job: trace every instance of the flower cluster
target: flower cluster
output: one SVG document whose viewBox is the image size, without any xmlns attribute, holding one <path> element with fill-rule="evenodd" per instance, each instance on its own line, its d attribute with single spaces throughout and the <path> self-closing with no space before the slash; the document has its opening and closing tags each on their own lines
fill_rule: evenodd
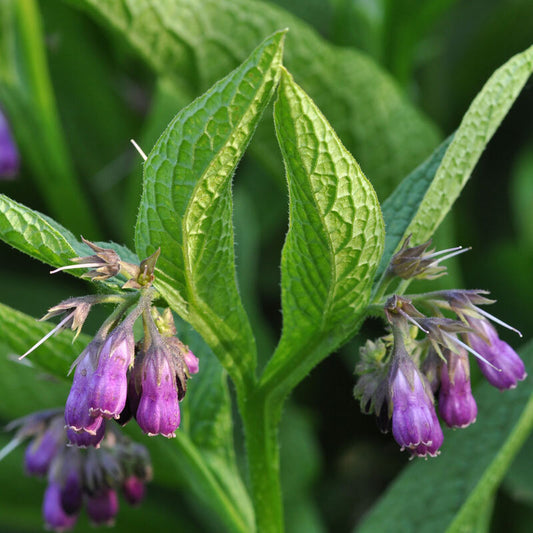
<svg viewBox="0 0 533 533">
<path fill-rule="evenodd" d="M 368 341 L 361 351 L 361 358 L 355 370 L 360 376 L 354 390 L 355 397 L 360 400 L 363 412 L 377 415 L 380 428 L 385 432 L 391 430 L 395 439 L 402 449 L 408 449 L 413 456 L 437 456 L 443 441 L 443 433 L 436 413 L 451 428 L 463 428 L 476 421 L 477 406 L 471 390 L 468 352 L 472 354 L 489 383 L 501 390 L 513 388 L 527 376 L 523 362 L 515 351 L 501 339 L 490 321 L 516 331 L 478 306 L 494 303 L 486 297 L 486 291 L 455 289 L 405 296 L 391 295 L 382 307 L 391 333 L 375 341 Z M 446 250 L 451 254 L 436 260 L 442 253 L 426 252 L 429 242 L 413 248 L 403 247 L 393 258 L 387 275 L 410 279 L 414 277 L 432 279 L 443 273 L 444 268 L 438 264 L 440 260 L 456 254 L 459 249 Z"/>
<path fill-rule="evenodd" d="M 71 370 L 75 369 L 73 383 L 65 407 L 65 421 L 70 442 L 79 446 L 98 446 L 104 437 L 106 419 L 115 419 L 124 424 L 134 417 L 143 431 L 151 436 L 160 434 L 166 437 L 173 437 L 180 422 L 179 402 L 185 396 L 187 380 L 191 374 L 198 372 L 198 359 L 177 337 L 172 313 L 168 308 L 161 314 L 152 304 L 156 293 L 151 286 L 157 253 L 141 263 L 139 267 L 121 261 L 115 251 L 84 241 L 96 253 L 91 256 L 73 259 L 76 264 L 61 268 L 90 268 L 86 276 L 94 280 L 103 280 L 121 273 L 127 274 L 129 279 L 123 286 L 137 290 L 125 294 L 97 295 L 69 299 L 51 308 L 43 319 L 58 315 L 65 315 L 56 327 L 27 352 L 25 356 L 58 330 L 69 327 L 78 334 L 93 304 L 101 303 L 117 304 L 115 309 L 74 363 Z M 134 335 L 134 325 L 140 317 L 143 323 L 144 337 L 136 343 Z"/>
<path fill-rule="evenodd" d="M 30 475 L 47 478 L 48 484 L 44 494 L 42 511 L 47 527 L 56 531 L 64 531 L 73 527 L 84 504 L 89 518 L 94 525 L 112 524 L 118 511 L 118 491 L 122 493 L 127 502 L 132 505 L 138 505 L 144 497 L 145 483 L 151 479 L 151 467 L 148 453 L 145 448 L 122 435 L 115 428 L 107 433 L 99 448 L 82 449 L 76 446 L 68 446 L 67 430 L 64 426 L 62 409 L 52 409 L 31 414 L 8 425 L 7 430 L 17 429 L 13 444 L 32 438 L 25 452 L 25 470 Z"/>
</svg>

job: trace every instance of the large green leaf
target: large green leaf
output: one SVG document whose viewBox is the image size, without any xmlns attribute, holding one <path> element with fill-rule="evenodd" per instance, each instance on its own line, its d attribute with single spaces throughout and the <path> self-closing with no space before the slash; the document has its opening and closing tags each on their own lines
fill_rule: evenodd
<svg viewBox="0 0 533 533">
<path fill-rule="evenodd" d="M 144 442 L 150 449 L 155 470 L 155 482 L 171 488 L 184 483 L 188 489 L 213 512 L 217 513 L 228 530 L 246 533 L 253 530 L 253 511 L 245 488 L 236 466 L 233 451 L 233 433 L 231 421 L 231 403 L 224 370 L 203 342 L 191 332 L 186 332 L 182 337 L 200 357 L 201 371 L 190 380 L 188 395 L 182 405 L 183 422 L 174 440 L 140 437 L 140 431 L 136 432 L 137 438 L 144 438 Z M 34 410 L 61 405 L 68 395 L 67 374 L 69 367 L 90 340 L 89 336 L 82 334 L 72 343 L 73 332 L 65 331 L 49 339 L 28 357 L 25 365 L 18 362 L 16 356 L 24 352 L 52 329 L 51 323 L 42 323 L 25 314 L 0 304 L 0 349 L 0 385 L 6 396 L 0 414 L 4 418 L 20 416 Z"/>
<path fill-rule="evenodd" d="M 238 291 L 235 275 L 232 215 L 231 177 L 250 140 L 263 110 L 272 96 L 279 74 L 284 33 L 278 32 L 264 41 L 241 66 L 212 87 L 209 91 L 178 113 L 151 152 L 145 165 L 144 186 L 136 232 L 137 252 L 146 256 L 160 246 L 161 254 L 158 262 L 160 282 L 157 286 L 173 307 L 183 316 L 182 299 L 188 305 L 185 317 L 205 339 L 237 382 L 242 382 L 242 374 L 252 375 L 255 363 L 255 343 Z M 176 306 L 176 293 L 181 299 Z"/>
<path fill-rule="evenodd" d="M 403 235 L 413 234 L 413 243 L 419 243 L 428 239 L 434 232 L 450 209 L 468 180 L 485 147 L 511 107 L 533 70 L 533 46 L 523 52 L 514 56 L 501 67 L 494 72 L 468 109 L 445 154 L 432 182 Z"/>
<path fill-rule="evenodd" d="M 264 378 L 277 388 L 283 387 L 287 390 L 301 379 L 324 357 L 354 333 L 370 295 L 372 280 L 382 252 L 384 239 L 383 219 L 375 192 L 355 160 L 342 144 L 326 119 L 306 93 L 296 84 L 285 70 L 280 83 L 278 98 L 275 105 L 275 124 L 287 171 L 290 205 L 289 229 L 282 255 L 282 297 L 283 327 L 282 336 L 275 354 L 265 370 Z"/>
<path fill-rule="evenodd" d="M 158 74 L 172 76 L 176 84 L 186 87 L 193 96 L 204 90 L 246 58 L 249 50 L 268 35 L 281 28 L 289 27 L 284 62 L 300 83 L 329 118 L 335 130 L 351 152 L 355 154 L 372 179 L 380 195 L 386 196 L 397 181 L 428 155 L 438 142 L 438 135 L 433 126 L 413 108 L 389 76 L 365 55 L 353 49 L 332 46 L 306 24 L 286 11 L 266 2 L 238 0 L 68 0 L 71 4 L 88 10 L 111 29 L 119 33 Z M 260 128 L 252 144 L 255 153 L 264 165 L 281 178 L 283 170 L 277 158 L 271 155 L 277 153 L 271 130 Z"/>
<path fill-rule="evenodd" d="M 23 160 L 30 169 L 38 189 L 54 216 L 77 231 L 84 232 L 92 238 L 98 238 L 98 229 L 92 211 L 77 180 L 58 117 L 45 57 L 44 40 L 38 8 L 33 0 L 23 1 L 7 0 L 0 3 L 0 90 L 0 100 L 11 121 L 17 142 L 20 146 Z"/>
<path fill-rule="evenodd" d="M 533 428 L 533 397 L 531 393 L 532 380 L 530 376 L 514 390 L 501 392 L 484 381 L 474 391 L 478 407 L 477 422 L 471 427 L 454 431 L 446 431 L 441 457 L 426 461 L 416 460 L 406 468 L 390 487 L 356 531 L 361 532 L 395 532 L 475 531 L 480 508 L 485 508 L 516 454 Z M 520 352 L 528 369 L 533 363 L 533 345 L 529 344 Z"/>
</svg>

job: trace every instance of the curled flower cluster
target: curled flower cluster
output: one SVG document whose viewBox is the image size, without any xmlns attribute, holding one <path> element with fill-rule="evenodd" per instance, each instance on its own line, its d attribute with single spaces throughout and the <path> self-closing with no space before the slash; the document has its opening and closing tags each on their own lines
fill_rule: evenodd
<svg viewBox="0 0 533 533">
<path fill-rule="evenodd" d="M 32 438 L 25 452 L 25 468 L 28 474 L 40 477 L 47 477 L 48 484 L 44 494 L 42 511 L 47 527 L 56 531 L 64 531 L 73 527 L 84 504 L 89 518 L 94 525 L 112 524 L 118 511 L 118 491 L 122 493 L 127 502 L 132 505 L 138 505 L 144 497 L 145 483 L 151 479 L 152 474 L 149 456 L 145 448 L 122 435 L 116 429 L 108 431 L 99 449 L 91 448 L 85 450 L 75 446 L 68 445 L 67 431 L 64 426 L 62 409 L 54 409 L 34 413 L 11 423 L 6 429 L 16 429 L 14 444 Z"/>
<path fill-rule="evenodd" d="M 121 261 L 115 252 L 84 240 L 94 251 L 95 255 L 73 259 L 76 264 L 62 268 L 90 268 L 86 276 L 94 280 L 103 280 L 121 273 L 130 274 L 125 287 L 138 290 L 132 293 L 71 298 L 51 308 L 43 320 L 58 315 L 65 315 L 58 325 L 23 356 L 32 351 L 51 335 L 63 328 L 70 327 L 78 334 L 92 306 L 98 303 L 115 303 L 116 308 L 71 367 L 75 369 L 73 383 L 65 407 L 65 421 L 70 442 L 79 446 L 98 446 L 105 434 L 105 420 L 113 418 L 124 424 L 134 416 L 143 431 L 151 436 L 160 434 L 166 437 L 173 437 L 180 422 L 179 402 L 185 396 L 187 380 L 191 374 L 198 372 L 198 359 L 177 337 L 172 313 L 168 308 L 161 314 L 152 304 L 156 293 L 151 286 L 157 253 L 141 263 L 139 267 Z M 134 325 L 140 317 L 143 323 L 144 337 L 136 343 L 134 335 Z"/>
<path fill-rule="evenodd" d="M 360 400 L 363 412 L 377 415 L 380 428 L 385 432 L 391 430 L 401 449 L 408 449 L 413 456 L 437 456 L 443 441 L 443 433 L 436 413 L 451 428 L 464 428 L 476 421 L 477 407 L 471 388 L 468 351 L 474 356 L 483 374 L 491 384 L 501 390 L 513 388 L 527 376 L 523 362 L 515 351 L 505 342 L 501 340 L 489 320 L 516 331 L 478 306 L 494 302 L 485 297 L 487 291 L 473 290 L 445 290 L 410 296 L 393 295 L 384 303 L 384 311 L 391 333 L 375 341 L 368 341 L 361 351 L 361 359 L 356 368 L 359 378 L 354 390 L 355 397 Z M 425 252 L 429 243 L 412 248 L 404 247 L 393 258 L 388 273 L 405 279 L 416 278 L 434 279 L 436 275 L 442 275 L 443 269 L 434 258 L 442 253 Z M 459 249 L 452 249 L 444 258 L 455 255 Z M 455 318 L 448 318 L 445 314 L 455 314 Z M 430 310 L 425 315 L 420 309 Z"/>
</svg>

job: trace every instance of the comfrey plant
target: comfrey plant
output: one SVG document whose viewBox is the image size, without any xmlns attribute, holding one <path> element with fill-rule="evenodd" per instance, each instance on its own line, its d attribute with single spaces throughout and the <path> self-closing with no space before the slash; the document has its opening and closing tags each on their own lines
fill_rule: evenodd
<svg viewBox="0 0 533 533">
<path fill-rule="evenodd" d="M 494 303 L 485 297 L 486 291 L 454 289 L 411 295 L 391 295 L 382 307 L 391 333 L 375 341 L 368 341 L 361 349 L 361 360 L 355 371 L 361 375 L 354 390 L 355 397 L 360 400 L 363 411 L 378 416 L 381 429 L 385 432 L 391 429 L 394 437 L 402 449 L 408 449 L 413 456 L 437 456 L 444 439 L 435 408 L 435 394 L 438 398 L 438 411 L 445 424 L 453 428 L 466 427 L 476 421 L 477 407 L 471 388 L 468 351 L 474 356 L 482 372 L 490 383 L 501 390 L 513 388 L 527 376 L 523 362 L 516 352 L 500 338 L 490 321 L 519 332 L 477 306 Z M 404 280 L 421 279 L 432 280 L 445 274 L 445 268 L 440 262 L 466 250 L 459 248 L 436 253 L 427 250 L 431 241 L 409 248 L 409 236 L 399 252 L 394 255 L 384 277 L 384 288 L 396 277 Z M 456 318 L 446 318 L 445 312 L 453 312 Z M 418 308 L 427 309 L 429 316 L 421 312 Z"/>
<path fill-rule="evenodd" d="M 499 339 L 482 306 L 490 302 L 482 291 L 449 290 L 422 294 L 405 294 L 411 278 L 443 274 L 439 263 L 445 256 L 427 252 L 427 244 L 411 247 L 406 240 L 423 244 L 431 237 L 463 188 L 484 148 L 533 69 L 533 48 L 517 55 L 491 77 L 453 135 L 399 185 L 382 204 L 371 183 L 312 98 L 295 81 L 282 62 L 285 31 L 277 31 L 265 39 L 239 66 L 178 112 L 144 159 L 141 198 L 136 206 L 135 251 L 113 243 L 80 241 L 58 222 L 0 194 L 0 238 L 18 250 L 71 275 L 85 274 L 98 293 L 69 299 L 51 308 L 45 317 L 62 316 L 56 328 L 0 305 L 1 341 L 20 354 L 35 342 L 30 360 L 35 367 L 65 379 L 64 360 L 73 361 L 73 382 L 57 432 L 66 424 L 66 436 L 73 445 L 88 446 L 87 461 L 105 448 L 110 428 L 134 418 L 145 434 L 176 438 L 145 441 L 166 465 L 165 486 L 186 491 L 199 502 L 192 510 L 208 531 L 215 527 L 238 533 L 281 533 L 288 519 L 291 532 L 301 526 L 299 513 L 310 510 L 308 464 L 301 464 L 303 481 L 282 499 L 279 429 L 286 402 L 292 391 L 319 363 L 358 334 L 367 317 L 380 313 L 389 324 L 389 334 L 364 346 L 358 368 L 362 374 L 356 389 L 364 410 L 378 415 L 382 429 L 391 429 L 398 443 L 415 455 L 437 455 L 444 438 L 435 409 L 435 398 L 441 418 L 451 426 L 467 426 L 476 418 L 477 408 L 470 386 L 468 352 L 475 356 L 488 379 L 499 388 L 510 388 L 526 376 L 523 364 L 514 351 Z M 281 258 L 281 334 L 272 355 L 257 333 L 263 331 L 259 310 L 246 307 L 238 283 L 237 272 L 253 279 L 249 259 L 257 252 L 241 253 L 239 269 L 235 266 L 234 225 L 248 228 L 241 211 L 233 209 L 233 175 L 272 99 L 276 138 L 261 129 L 252 150 L 270 165 L 280 147 L 288 189 L 288 228 Z M 235 10 L 230 17 L 218 17 L 205 2 L 168 2 L 165 17 L 150 0 L 137 9 L 108 9 L 105 2 L 92 2 L 90 11 L 112 19 L 108 25 L 152 59 L 157 72 L 162 57 L 192 58 L 189 48 L 174 49 L 192 41 L 179 30 L 207 20 L 213 29 L 247 12 L 249 2 L 211 2 L 221 9 Z M 357 56 L 332 49 L 322 55 L 345 75 L 346 83 L 320 86 L 314 94 L 341 99 L 339 124 L 357 124 L 341 137 L 358 139 L 365 127 L 358 114 L 372 101 L 375 114 L 406 125 L 415 116 L 396 107 L 399 97 L 387 108 L 381 97 L 394 89 L 384 75 L 357 111 L 341 96 L 361 88 L 359 76 L 371 67 Z M 429 491 L 420 491 L 404 505 L 423 505 L 421 513 L 438 516 L 439 491 L 450 491 L 447 475 L 439 475 Z M 116 306 L 92 338 L 79 332 L 92 306 L 105 303 Z M 92 209 L 80 209 L 75 217 L 68 207 L 78 203 L 64 201 L 57 212 L 75 231 Z M 188 384 L 188 377 L 198 371 L 198 359 L 175 335 L 174 315 L 191 327 L 179 332 L 202 358 L 202 371 Z M 223 67 L 242 50 L 230 44 L 233 27 L 224 34 Z M 48 198 L 51 207 L 77 189 L 65 186 Z M 516 414 L 502 420 L 501 440 L 513 433 Z M 305 63 L 314 61 L 313 36 L 303 39 Z M 403 129 L 399 144 L 387 145 L 390 158 L 404 152 Z M 173 510 L 158 508 L 156 514 L 165 528 Z M 279 21 L 274 12 L 256 19 L 267 25 Z M 57 510 L 58 486 L 52 484 L 50 505 Z M 377 143 L 369 144 L 358 157 L 369 159 Z M 493 495 L 498 481 L 492 474 L 487 493 Z M 205 83 L 204 68 L 192 69 L 202 75 L 194 90 Z M 283 504 L 299 509 L 297 513 L 284 513 Z M 391 280 L 400 278 L 396 289 L 388 293 Z M 305 462 L 298 452 L 290 466 Z M 246 25 L 248 36 L 261 25 Z M 235 431 L 233 416 L 240 416 L 239 431 Z M 401 520 L 411 514 L 401 504 Z M 501 442 L 489 449 L 509 449 Z M 234 445 L 242 432 L 245 442 Z M 381 524 L 371 531 L 388 530 Z M 488 471 L 487 461 L 478 470 Z M 383 124 L 376 131 L 389 131 Z"/>
<path fill-rule="evenodd" d="M 92 256 L 78 257 L 72 260 L 75 264 L 56 269 L 52 273 L 73 269 L 90 269 L 83 276 L 96 281 L 106 280 L 121 273 L 128 279 L 121 288 L 135 290 L 134 294 L 96 295 L 68 299 L 49 309 L 43 320 L 58 315 L 66 315 L 60 322 L 21 357 L 25 357 L 50 337 L 65 328 L 71 328 L 78 336 L 93 304 L 116 303 L 115 309 L 71 367 L 75 369 L 73 383 L 65 407 L 65 421 L 70 442 L 79 446 L 98 445 L 105 436 L 105 419 L 116 419 L 123 425 L 134 416 L 143 431 L 151 436 L 160 434 L 166 437 L 174 437 L 180 422 L 179 402 L 185 395 L 188 376 L 199 371 L 199 362 L 190 349 L 177 338 L 172 311 L 168 307 L 162 315 L 152 305 L 155 293 L 151 286 L 154 279 L 153 274 L 159 251 L 136 266 L 121 259 L 115 251 L 103 248 L 83 239 L 84 243 L 96 253 Z M 140 317 L 143 323 L 144 337 L 135 343 L 134 324 Z"/>
<path fill-rule="evenodd" d="M 84 503 L 89 519 L 93 525 L 112 525 L 119 508 L 118 491 L 122 492 L 125 499 L 130 505 L 138 505 L 144 497 L 145 483 L 152 478 L 150 459 L 146 448 L 132 441 L 115 428 L 110 427 L 101 443 L 85 450 L 78 446 L 69 445 L 69 430 L 65 427 L 63 409 L 52 409 L 34 413 L 10 423 L 6 430 L 16 430 L 13 446 L 31 438 L 26 450 L 24 462 L 26 473 L 33 476 L 46 477 L 48 482 L 44 495 L 42 509 L 46 526 L 55 531 L 65 531 L 74 527 Z"/>
</svg>

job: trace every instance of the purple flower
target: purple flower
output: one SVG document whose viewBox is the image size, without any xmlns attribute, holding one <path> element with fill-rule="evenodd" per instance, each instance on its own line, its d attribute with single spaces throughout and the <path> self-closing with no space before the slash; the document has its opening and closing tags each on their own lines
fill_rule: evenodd
<svg viewBox="0 0 533 533">
<path fill-rule="evenodd" d="M 19 156 L 17 148 L 13 138 L 7 121 L 0 109 L 0 179 L 7 178 L 13 178 L 18 173 L 19 167 Z"/>
<path fill-rule="evenodd" d="M 389 378 L 390 399 L 392 403 L 392 429 L 394 437 L 402 449 L 409 448 L 414 456 L 436 456 L 443 441 L 443 434 L 435 412 L 432 396 L 429 387 L 402 345 L 403 350 L 396 348 L 396 355 L 393 361 Z"/>
<path fill-rule="evenodd" d="M 64 445 L 65 435 L 63 424 L 61 418 L 55 418 L 43 433 L 39 435 L 30 443 L 25 452 L 25 466 L 28 474 L 42 476 L 47 473 L 52 462 Z"/>
<path fill-rule="evenodd" d="M 125 479 L 122 485 L 123 493 L 126 500 L 129 504 L 134 506 L 139 504 L 144 497 L 145 493 L 145 485 L 143 481 L 135 475 L 131 475 Z"/>
<path fill-rule="evenodd" d="M 440 371 L 441 383 L 439 395 L 439 413 L 444 421 L 449 427 L 458 428 L 466 427 L 476 421 L 477 411 L 477 406 L 471 390 L 469 362 L 468 355 L 464 349 L 457 352 L 447 351 L 446 356 L 447 360 L 447 364 L 443 364 Z"/>
<path fill-rule="evenodd" d="M 199 371 L 199 360 L 193 353 L 189 348 L 184 355 L 184 359 L 190 374 L 197 374 Z"/>
<path fill-rule="evenodd" d="M 65 422 L 68 428 L 76 432 L 84 431 L 93 435 L 97 433 L 102 424 L 102 417 L 90 415 L 89 404 L 91 397 L 91 392 L 90 387 L 92 378 L 95 371 L 97 355 L 101 345 L 100 341 L 93 340 L 82 353 L 78 359 L 72 386 L 65 407 Z"/>
<path fill-rule="evenodd" d="M 77 516 L 67 514 L 61 504 L 61 486 L 56 482 L 50 482 L 45 492 L 43 500 L 43 506 L 42 510 L 44 519 L 48 527 L 59 532 L 71 529 L 77 520 Z"/>
<path fill-rule="evenodd" d="M 89 495 L 87 499 L 87 513 L 92 523 L 96 525 L 105 524 L 112 525 L 115 517 L 118 511 L 118 499 L 116 491 L 114 489 L 107 487 L 103 487 L 93 494 Z"/>
<path fill-rule="evenodd" d="M 180 422 L 180 416 L 176 375 L 176 369 L 173 358 L 160 343 L 151 345 L 141 364 L 141 396 L 136 415 L 137 421 L 142 430 L 150 436 L 161 434 L 166 437 L 173 437 Z"/>
<path fill-rule="evenodd" d="M 102 416 L 106 418 L 119 418 L 126 402 L 128 385 L 127 373 L 128 369 L 133 362 L 134 350 L 134 336 L 131 321 L 125 321 L 109 335 L 102 347 L 99 354 L 97 367 L 91 379 L 89 407 L 91 416 Z"/>
<path fill-rule="evenodd" d="M 524 380 L 527 375 L 523 361 L 513 349 L 505 342 L 500 339 L 494 327 L 485 319 L 476 319 L 471 317 L 467 317 L 469 324 L 477 333 L 468 333 L 468 341 L 471 347 L 486 359 L 493 367 L 486 363 L 478 359 L 477 362 L 482 372 L 488 381 L 494 386 L 501 390 L 515 388 L 518 381 Z"/>
<path fill-rule="evenodd" d="M 102 417 L 98 417 L 102 422 L 94 434 L 82 430 L 82 431 L 77 432 L 71 428 L 67 428 L 67 437 L 70 443 L 71 444 L 76 446 L 82 448 L 92 447 L 99 448 L 102 441 L 105 435 L 106 426 L 105 421 Z"/>
</svg>

